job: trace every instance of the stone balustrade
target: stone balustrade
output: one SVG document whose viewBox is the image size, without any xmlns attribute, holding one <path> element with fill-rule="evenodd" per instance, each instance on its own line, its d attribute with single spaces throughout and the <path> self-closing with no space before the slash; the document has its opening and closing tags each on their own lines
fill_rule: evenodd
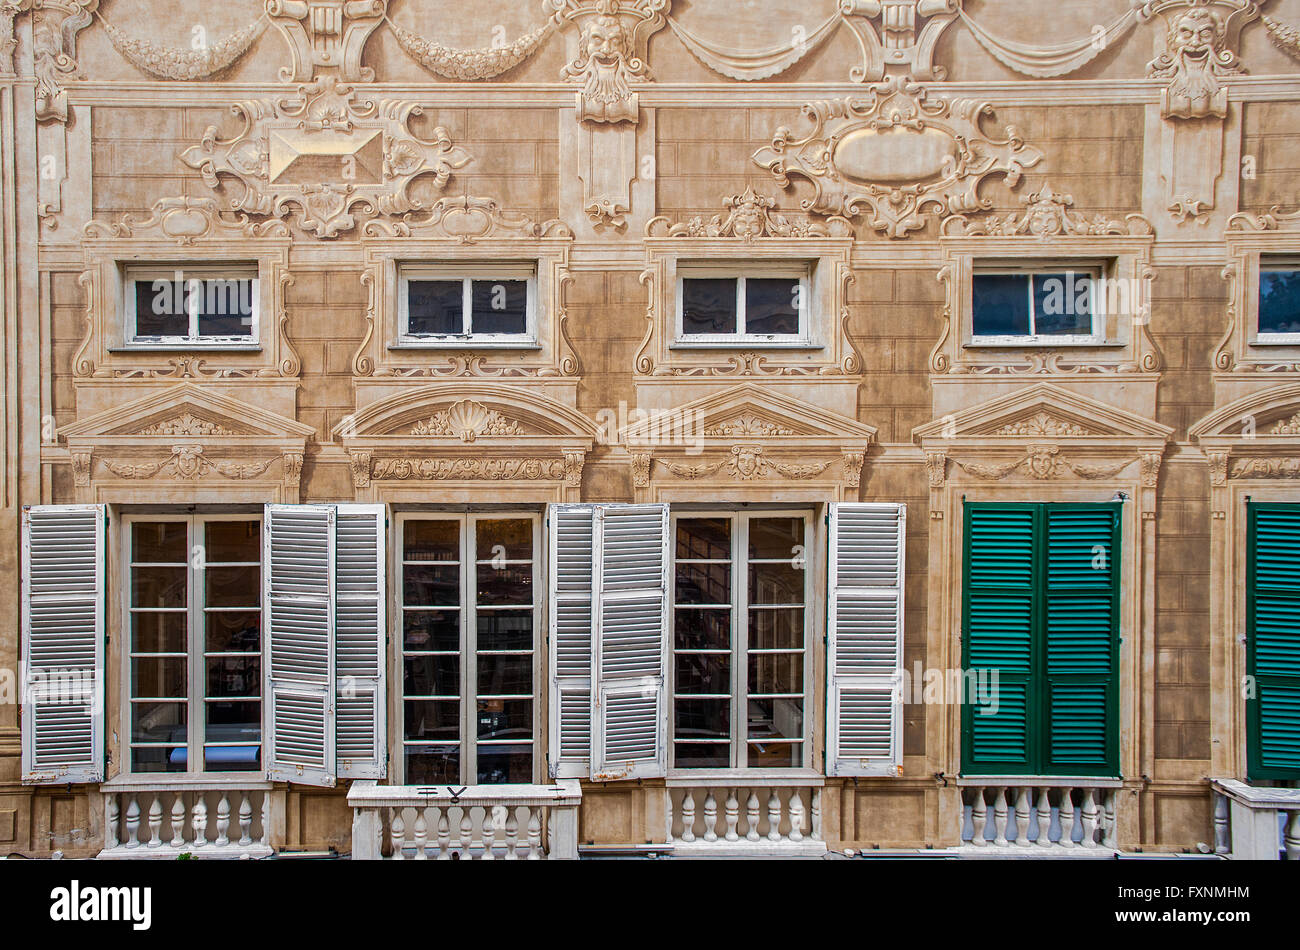
<svg viewBox="0 0 1300 950">
<path fill-rule="evenodd" d="M 1284 855 L 1287 861 L 1300 861 L 1300 788 L 1255 787 L 1237 780 L 1218 779 L 1211 781 L 1215 797 L 1214 824 L 1216 853 L 1232 859 L 1277 860 Z"/>
<path fill-rule="evenodd" d="M 283 805 L 269 783 L 241 780 L 190 781 L 186 779 L 142 782 L 133 777 L 129 782 L 104 784 L 101 789 L 104 801 L 105 846 L 99 858 L 174 858 L 182 854 L 206 858 L 260 858 L 272 855 L 275 829 L 283 823 Z"/>
<path fill-rule="evenodd" d="M 1114 850 L 1119 782 L 1082 779 L 969 779 L 958 782 L 962 787 L 962 847 L 973 849 L 1024 849 L 1068 851 Z"/>
<path fill-rule="evenodd" d="M 800 778 L 795 785 L 773 780 L 748 784 L 728 782 L 692 782 L 686 779 L 675 779 L 668 782 L 666 804 L 667 840 L 675 854 L 708 853 L 739 855 L 825 853 L 821 816 L 821 789 Z"/>
</svg>

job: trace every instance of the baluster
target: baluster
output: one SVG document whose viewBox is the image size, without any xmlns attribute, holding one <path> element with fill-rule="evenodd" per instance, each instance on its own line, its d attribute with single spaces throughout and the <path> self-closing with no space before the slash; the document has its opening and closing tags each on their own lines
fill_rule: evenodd
<svg viewBox="0 0 1300 950">
<path fill-rule="evenodd" d="M 751 789 L 746 806 L 746 814 L 748 826 L 746 839 L 750 841 L 760 841 L 760 836 L 758 829 L 760 818 L 760 804 L 755 790 Z"/>
<path fill-rule="evenodd" d="M 1049 788 L 1043 787 L 1038 790 L 1038 794 L 1035 819 L 1038 831 L 1036 844 L 1041 847 L 1050 847 L 1051 811 Z"/>
<path fill-rule="evenodd" d="M 706 790 L 706 797 L 704 803 L 704 821 L 705 827 L 704 838 L 705 842 L 716 842 L 718 837 L 716 832 L 717 812 L 717 804 L 711 788 Z"/>
<path fill-rule="evenodd" d="M 467 805 L 461 807 L 462 817 L 459 828 L 459 846 L 462 857 L 467 859 L 472 857 L 471 849 L 472 845 L 473 831 L 472 809 Z"/>
<path fill-rule="evenodd" d="M 132 794 L 127 808 L 126 817 L 126 825 L 128 836 L 127 847 L 132 849 L 140 847 L 138 838 L 140 821 L 140 808 L 136 796 Z"/>
<path fill-rule="evenodd" d="M 414 860 L 427 860 L 427 822 L 424 808 L 416 807 L 416 818 L 413 828 L 415 851 Z"/>
<path fill-rule="evenodd" d="M 1006 836 L 1007 819 L 1008 813 L 1007 795 L 1008 789 L 1000 787 L 995 790 L 994 807 L 994 847 L 1006 847 L 1008 843 Z"/>
<path fill-rule="evenodd" d="M 241 798 L 238 813 L 238 818 L 241 835 L 238 844 L 242 847 L 246 847 L 252 844 L 251 832 L 252 820 L 252 813 L 251 792 L 245 791 L 240 793 Z"/>
<path fill-rule="evenodd" d="M 803 828 L 805 816 L 805 809 L 800 791 L 792 788 L 789 804 L 790 826 L 789 840 L 797 842 L 803 840 Z"/>
<path fill-rule="evenodd" d="M 153 793 L 148 814 L 148 824 L 150 832 L 149 848 L 158 848 L 162 844 L 160 835 L 162 819 L 161 793 Z"/>
<path fill-rule="evenodd" d="M 392 808 L 391 829 L 392 860 L 405 860 L 403 850 L 405 845 L 406 831 L 403 807 Z"/>
<path fill-rule="evenodd" d="M 106 836 L 108 840 L 108 845 L 111 849 L 120 845 L 119 812 L 118 796 L 114 793 L 110 793 L 108 797 L 107 810 L 107 827 Z"/>
<path fill-rule="evenodd" d="M 206 836 L 207 824 L 207 806 L 204 792 L 200 791 L 196 793 L 195 803 L 192 809 L 192 824 L 194 831 L 193 848 L 205 847 L 208 843 Z"/>
<path fill-rule="evenodd" d="M 506 852 L 504 856 L 504 860 L 518 860 L 518 830 L 517 809 L 511 806 L 507 811 L 507 818 L 505 824 L 505 832 Z"/>
<path fill-rule="evenodd" d="M 1214 824 L 1215 846 L 1215 854 L 1226 855 L 1230 853 L 1229 834 L 1229 806 L 1227 796 L 1215 792 Z"/>
<path fill-rule="evenodd" d="M 228 832 L 230 820 L 230 806 L 227 795 L 224 791 L 218 804 L 217 817 L 217 838 L 214 844 L 218 847 L 226 847 L 229 843 Z"/>
<path fill-rule="evenodd" d="M 815 787 L 811 792 L 812 797 L 811 814 L 811 839 L 815 841 L 822 841 L 821 802 L 820 804 L 821 790 Z"/>
<path fill-rule="evenodd" d="M 1095 790 L 1087 787 L 1084 791 L 1081 812 L 1081 818 L 1083 830 L 1081 845 L 1087 848 L 1097 848 L 1096 837 L 1096 832 L 1098 824 L 1098 808 L 1095 795 Z"/>
<path fill-rule="evenodd" d="M 769 841 L 779 841 L 781 837 L 780 828 L 782 808 L 777 788 L 773 787 L 770 791 L 770 796 L 768 800 L 768 815 L 769 829 L 767 837 Z"/>
<path fill-rule="evenodd" d="M 1284 838 L 1285 853 L 1288 861 L 1300 861 L 1300 809 L 1290 811 L 1287 815 Z"/>
<path fill-rule="evenodd" d="M 735 789 L 727 789 L 727 797 L 725 803 L 725 818 L 726 824 L 725 841 L 738 841 L 739 806 Z"/>
<path fill-rule="evenodd" d="M 185 843 L 184 837 L 186 813 L 182 792 L 178 791 L 174 793 L 173 803 L 170 813 L 170 818 L 172 834 L 171 847 L 177 849 L 184 847 Z"/>
<path fill-rule="evenodd" d="M 541 860 L 541 830 L 540 807 L 530 808 L 530 816 L 527 829 L 528 860 Z"/>
<path fill-rule="evenodd" d="M 1026 786 L 1020 788 L 1016 797 L 1015 814 L 1014 818 L 1016 830 L 1016 847 L 1029 847 L 1028 832 L 1030 817 L 1030 804 L 1031 788 Z"/>
<path fill-rule="evenodd" d="M 483 811 L 482 832 L 483 847 L 482 860 L 495 860 L 494 849 L 496 829 L 496 806 L 485 806 Z"/>
<path fill-rule="evenodd" d="M 987 808 L 985 800 L 985 788 L 976 786 L 974 797 L 972 801 L 972 825 L 973 831 L 971 841 L 972 845 L 983 847 L 987 842 L 985 835 L 987 816 Z"/>
<path fill-rule="evenodd" d="M 1061 829 L 1060 846 L 1068 848 L 1074 847 L 1073 837 L 1074 817 L 1074 808 L 1072 796 L 1073 789 L 1069 787 L 1063 787 L 1061 790 L 1059 810 L 1059 820 Z"/>
<path fill-rule="evenodd" d="M 1103 827 L 1101 845 L 1107 848 L 1114 848 L 1116 831 L 1116 816 L 1115 811 L 1118 794 L 1114 789 L 1103 792 L 1101 805 L 1103 818 Z"/>
<path fill-rule="evenodd" d="M 272 793 L 269 789 L 262 792 L 261 820 L 262 824 L 261 832 L 257 844 L 270 847 L 271 841 L 272 811 Z M 382 821 L 376 821 L 376 835 L 382 840 Z M 381 846 L 377 853 L 382 853 Z"/>
<path fill-rule="evenodd" d="M 691 843 L 695 841 L 694 827 L 695 819 L 695 804 L 692 789 L 686 788 L 681 806 L 681 813 L 683 830 L 681 836 L 683 842 Z"/>
<path fill-rule="evenodd" d="M 437 858 L 441 860 L 450 860 L 450 835 L 449 808 L 445 809 L 438 809 L 437 834 L 438 853 Z"/>
</svg>

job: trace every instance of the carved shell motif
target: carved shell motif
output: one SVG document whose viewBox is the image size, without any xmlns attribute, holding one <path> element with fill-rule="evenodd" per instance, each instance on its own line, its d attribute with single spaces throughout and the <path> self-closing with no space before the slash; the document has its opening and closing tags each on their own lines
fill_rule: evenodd
<svg viewBox="0 0 1300 950">
<path fill-rule="evenodd" d="M 519 423 L 508 419 L 495 410 L 491 410 L 472 400 L 461 400 L 450 407 L 447 411 L 435 413 L 430 419 L 416 423 L 410 434 L 422 436 L 455 436 L 467 443 L 475 441 L 478 436 L 507 436 L 522 435 L 523 431 Z"/>
</svg>

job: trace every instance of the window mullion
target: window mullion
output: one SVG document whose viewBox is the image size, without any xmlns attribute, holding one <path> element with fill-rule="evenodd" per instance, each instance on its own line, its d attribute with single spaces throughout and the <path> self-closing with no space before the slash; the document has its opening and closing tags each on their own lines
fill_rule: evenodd
<svg viewBox="0 0 1300 950">
<path fill-rule="evenodd" d="M 747 767 L 748 738 L 747 729 L 748 579 L 748 540 L 749 518 L 747 514 L 735 515 L 733 554 L 733 621 L 732 734 L 733 752 L 732 759 L 734 767 L 742 769 Z"/>
<path fill-rule="evenodd" d="M 195 547 L 202 543 L 198 539 L 202 530 L 201 519 L 196 515 L 187 519 L 187 607 L 188 629 L 187 643 L 188 665 L 187 686 L 189 694 L 187 700 L 188 727 L 187 732 L 187 772 L 202 773 L 204 764 L 202 754 L 206 715 L 204 671 L 204 625 L 206 550 L 201 550 L 199 560 L 195 562 Z"/>
<path fill-rule="evenodd" d="M 472 278 L 463 278 L 462 295 L 462 332 L 467 335 L 473 333 L 472 288 Z"/>
<path fill-rule="evenodd" d="M 1034 274 L 1031 272 L 1027 277 L 1028 311 L 1029 317 L 1029 332 L 1031 338 L 1036 338 L 1037 334 L 1037 327 L 1034 288 Z"/>
<path fill-rule="evenodd" d="M 739 336 L 744 336 L 748 334 L 745 308 L 746 296 L 746 276 L 740 276 L 737 280 L 736 302 L 737 324 L 737 332 Z"/>
<path fill-rule="evenodd" d="M 461 785 L 477 784 L 477 747 L 474 730 L 476 724 L 472 709 L 475 705 L 471 700 L 476 694 L 477 643 L 476 630 L 477 605 L 475 595 L 476 585 L 471 581 L 477 570 L 473 540 L 476 524 L 476 516 L 467 514 L 460 518 L 461 540 L 461 684 L 460 688 L 461 726 Z"/>
</svg>

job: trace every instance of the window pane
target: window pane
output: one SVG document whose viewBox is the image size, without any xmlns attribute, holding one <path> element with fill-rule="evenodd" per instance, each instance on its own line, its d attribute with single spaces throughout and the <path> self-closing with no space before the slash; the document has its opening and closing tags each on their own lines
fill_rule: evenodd
<svg viewBox="0 0 1300 950">
<path fill-rule="evenodd" d="M 479 700 L 477 707 L 477 735 L 480 740 L 506 740 L 524 741 L 532 739 L 533 703 L 531 699 L 492 700 Z M 480 765 L 483 750 L 480 746 Z"/>
<path fill-rule="evenodd" d="M 509 564 L 498 566 L 488 563 L 477 565 L 477 602 L 482 605 L 531 605 L 533 601 L 533 572 L 531 564 Z"/>
<path fill-rule="evenodd" d="M 143 613 L 133 612 L 131 617 L 133 633 L 131 651 L 138 653 L 185 653 L 187 649 L 187 616 L 185 612 L 153 612 Z"/>
<path fill-rule="evenodd" d="M 748 660 L 748 688 L 750 694 L 801 694 L 803 690 L 803 657 L 801 653 L 776 653 L 772 654 L 750 653 Z"/>
<path fill-rule="evenodd" d="M 406 750 L 406 780 L 409 785 L 460 785 L 460 757 L 459 750 L 456 746 L 440 747 L 408 746 Z"/>
<path fill-rule="evenodd" d="M 1024 336 L 1030 333 L 1028 290 L 1028 275 L 998 274 L 978 274 L 973 277 L 973 332 L 975 336 Z"/>
<path fill-rule="evenodd" d="M 256 608 L 260 605 L 261 581 L 260 567 L 254 566 L 219 567 L 208 566 L 205 571 L 205 594 L 207 607 L 247 607 Z"/>
<path fill-rule="evenodd" d="M 533 556 L 533 522 L 527 519 L 511 519 L 507 520 L 481 520 L 476 523 L 476 547 L 478 560 L 502 559 L 507 560 L 530 560 Z"/>
<path fill-rule="evenodd" d="M 405 738 L 413 740 L 456 741 L 459 737 L 459 700 L 423 700 L 413 701 L 407 700 L 405 704 Z"/>
<path fill-rule="evenodd" d="M 675 698 L 675 737 L 679 739 L 713 738 L 730 739 L 730 699 L 709 699 Z"/>
<path fill-rule="evenodd" d="M 525 334 L 527 330 L 527 282 L 519 280 L 473 280 L 472 285 L 472 329 L 475 334 Z"/>
<path fill-rule="evenodd" d="M 749 596 L 751 604 L 803 604 L 806 572 L 789 561 L 763 563 L 751 563 L 749 569 Z"/>
<path fill-rule="evenodd" d="M 678 604 L 729 604 L 731 600 L 730 564 L 711 564 L 677 563 L 676 568 L 676 587 L 675 599 Z"/>
<path fill-rule="evenodd" d="M 677 544 L 676 557 L 682 559 L 726 560 L 730 558 L 731 545 L 730 541 L 731 523 L 729 519 L 715 519 L 680 519 L 677 523 Z"/>
<path fill-rule="evenodd" d="M 730 655 L 726 653 L 710 654 L 678 653 L 675 657 L 675 692 L 680 695 L 709 694 L 729 695 L 731 691 L 730 673 L 731 669 Z"/>
<path fill-rule="evenodd" d="M 750 739 L 773 738 L 802 739 L 803 725 L 803 697 L 766 697 L 750 699 L 748 704 L 749 712 L 748 732 Z"/>
<path fill-rule="evenodd" d="M 457 562 L 460 556 L 459 537 L 459 522 L 448 520 L 428 520 L 426 521 L 407 521 L 404 525 L 404 560 L 413 561 L 426 561 Z"/>
<path fill-rule="evenodd" d="M 261 651 L 261 615 L 259 611 L 237 612 L 215 611 L 206 614 L 206 651 L 210 653 L 253 652 Z"/>
<path fill-rule="evenodd" d="M 404 603 L 411 606 L 458 606 L 460 602 L 460 570 L 458 565 L 408 564 L 403 567 L 404 589 Z"/>
<path fill-rule="evenodd" d="M 175 743 L 184 744 L 187 740 L 187 708 L 185 702 L 162 702 L 154 703 L 132 703 L 132 727 L 131 740 L 135 742 L 158 743 Z"/>
<path fill-rule="evenodd" d="M 1040 335 L 1090 335 L 1092 331 L 1092 289 L 1094 281 L 1089 274 L 1076 272 L 1037 274 L 1033 276 L 1034 289 L 1035 325 L 1036 333 Z"/>
<path fill-rule="evenodd" d="M 799 303 L 802 295 L 801 282 L 796 279 L 748 278 L 746 282 L 746 332 L 750 334 L 774 334 L 797 335 L 799 331 Z"/>
<path fill-rule="evenodd" d="M 736 333 L 738 329 L 736 308 L 737 280 L 733 278 L 689 278 L 683 280 L 682 301 L 682 329 L 684 335 Z"/>
<path fill-rule="evenodd" d="M 771 742 L 755 741 L 748 744 L 748 756 L 747 763 L 749 768 L 798 768 L 802 766 L 802 744 L 795 742 Z"/>
<path fill-rule="evenodd" d="M 463 317 L 463 280 L 409 280 L 408 285 L 408 322 L 407 333 L 412 334 L 459 334 L 465 332 Z"/>
<path fill-rule="evenodd" d="M 131 766 L 132 772 L 143 773 L 174 772 L 185 772 L 187 768 L 187 750 L 185 746 L 173 746 L 169 747 L 133 747 L 131 753 L 132 759 Z"/>
<path fill-rule="evenodd" d="M 166 658 L 138 657 L 131 660 L 132 670 L 133 696 L 143 698 L 174 698 L 183 699 L 188 695 L 187 684 L 188 663 L 184 657 Z"/>
<path fill-rule="evenodd" d="M 184 607 L 187 603 L 187 569 L 183 567 L 149 567 L 132 569 L 132 607 Z"/>
<path fill-rule="evenodd" d="M 533 611 L 529 610 L 496 610 L 479 612 L 477 618 L 477 643 L 479 651 L 511 650 L 528 651 L 533 650 Z"/>
<path fill-rule="evenodd" d="M 260 696 L 261 676 L 261 659 L 259 654 L 254 656 L 222 656 L 206 658 L 207 676 L 206 689 L 208 698 L 223 698 L 238 697 L 255 698 Z"/>
<path fill-rule="evenodd" d="M 460 646 L 459 625 L 459 611 L 437 611 L 405 610 L 404 615 L 404 649 L 410 651 L 458 651 Z"/>
<path fill-rule="evenodd" d="M 1300 333 L 1300 270 L 1262 270 L 1260 277 L 1259 333 Z"/>
<path fill-rule="evenodd" d="M 802 649 L 804 645 L 804 624 L 805 612 L 803 607 L 761 609 L 751 606 L 749 614 L 749 648 L 754 649 Z"/>
<path fill-rule="evenodd" d="M 479 746 L 477 751 L 478 769 L 478 783 L 483 784 L 526 784 L 532 782 L 532 745 L 520 744 Z M 497 834 L 503 834 L 505 829 L 499 829 Z"/>
<path fill-rule="evenodd" d="M 731 609 L 707 609 L 676 607 L 674 613 L 674 645 L 676 649 L 729 649 L 731 640 Z"/>
<path fill-rule="evenodd" d="M 183 522 L 134 522 L 131 527 L 132 543 L 131 560 L 137 563 L 156 563 L 187 564 L 189 559 L 188 544 L 188 526 Z"/>
<path fill-rule="evenodd" d="M 158 280 L 135 280 L 134 285 L 136 304 L 136 337 L 184 337 L 189 335 L 189 320 L 185 305 L 186 295 L 183 282 L 162 279 Z"/>
<path fill-rule="evenodd" d="M 480 654 L 477 658 L 477 691 L 479 695 L 529 695 L 532 691 L 532 669 L 533 659 L 531 655 Z"/>
<path fill-rule="evenodd" d="M 431 696 L 458 697 L 460 693 L 460 656 L 453 655 L 425 655 L 407 656 L 404 660 L 404 695 L 408 697 Z"/>
<path fill-rule="evenodd" d="M 205 769 L 223 771 L 250 771 L 260 769 L 261 705 L 258 701 L 208 702 L 205 742 L 223 744 L 219 746 L 204 746 Z"/>
<path fill-rule="evenodd" d="M 803 549 L 805 542 L 803 518 L 765 518 L 751 520 L 749 524 L 749 557 L 759 559 L 788 559 L 792 561 L 801 555 L 807 555 Z"/>
<path fill-rule="evenodd" d="M 730 766 L 730 743 L 676 743 L 674 747 L 675 767 L 680 768 L 726 768 Z"/>
<path fill-rule="evenodd" d="M 254 282 L 250 279 L 206 279 L 201 282 L 201 298 L 198 302 L 198 331 L 200 336 L 233 337 L 252 337 L 253 293 Z M 195 285 L 192 291 L 199 291 L 199 285 Z"/>
<path fill-rule="evenodd" d="M 261 542 L 259 521 L 212 521 L 205 524 L 206 561 L 210 564 L 217 563 L 259 563 L 261 559 Z"/>
</svg>

